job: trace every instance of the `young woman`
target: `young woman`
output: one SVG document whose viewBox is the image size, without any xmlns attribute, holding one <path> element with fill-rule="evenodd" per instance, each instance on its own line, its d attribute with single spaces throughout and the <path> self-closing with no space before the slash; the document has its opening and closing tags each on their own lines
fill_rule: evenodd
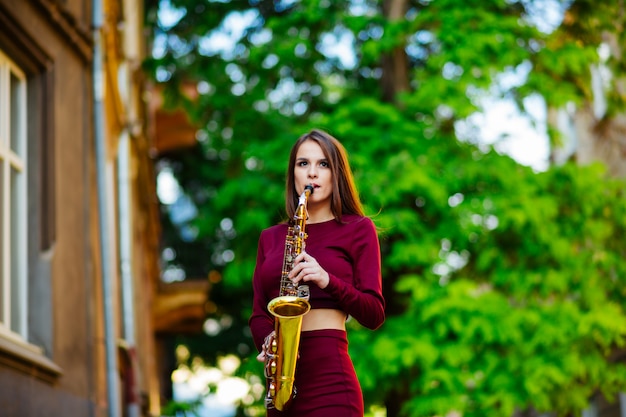
<svg viewBox="0 0 626 417">
<path fill-rule="evenodd" d="M 307 200 L 308 218 L 306 224 L 306 247 L 295 260 L 294 266 L 289 275 L 293 282 L 310 286 L 310 311 L 303 317 L 298 360 L 295 375 L 296 395 L 287 410 L 280 412 L 273 407 L 268 410 L 268 416 L 330 417 L 362 417 L 364 413 L 362 393 L 349 355 L 345 323 L 349 315 L 367 328 L 376 329 L 383 324 L 385 302 L 382 293 L 379 243 L 375 227 L 370 218 L 364 216 L 345 150 L 339 141 L 322 130 L 314 130 L 298 138 L 291 151 L 286 184 L 286 208 L 288 219 L 293 218 L 299 199 L 306 185 L 312 185 L 314 190 Z M 257 259 L 253 280 L 254 295 L 253 310 L 249 323 L 256 346 L 260 353 L 258 359 L 265 362 L 266 342 L 274 331 L 274 318 L 267 310 L 268 302 L 278 296 L 288 223 L 282 223 L 262 231 L 259 241 Z"/>
</svg>

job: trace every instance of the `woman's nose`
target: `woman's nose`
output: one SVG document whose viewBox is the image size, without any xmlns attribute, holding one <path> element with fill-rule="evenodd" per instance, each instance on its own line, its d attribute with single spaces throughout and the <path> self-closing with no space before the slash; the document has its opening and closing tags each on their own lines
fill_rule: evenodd
<svg viewBox="0 0 626 417">
<path fill-rule="evenodd" d="M 312 165 L 309 168 L 308 172 L 308 176 L 312 178 L 318 177 L 317 176 L 317 168 Z"/>
</svg>

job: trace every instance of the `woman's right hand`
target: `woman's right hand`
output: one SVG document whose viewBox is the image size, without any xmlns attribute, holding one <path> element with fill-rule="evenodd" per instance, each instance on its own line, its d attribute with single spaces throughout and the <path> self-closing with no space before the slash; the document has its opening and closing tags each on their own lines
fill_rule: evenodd
<svg viewBox="0 0 626 417">
<path fill-rule="evenodd" d="M 273 331 L 267 336 L 266 337 L 262 346 L 262 350 L 257 356 L 257 360 L 261 362 L 266 362 L 267 352 L 269 348 L 269 347 L 275 338 L 275 331 Z"/>
</svg>

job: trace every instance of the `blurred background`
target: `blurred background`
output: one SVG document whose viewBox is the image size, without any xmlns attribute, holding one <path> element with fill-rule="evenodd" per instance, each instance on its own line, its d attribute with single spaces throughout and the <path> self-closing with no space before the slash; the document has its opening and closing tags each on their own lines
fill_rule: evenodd
<svg viewBox="0 0 626 417">
<path fill-rule="evenodd" d="M 252 300 L 251 281 L 260 231 L 284 219 L 284 187 L 289 149 L 298 136 L 315 127 L 327 130 L 345 144 L 366 211 L 379 228 L 387 320 L 375 333 L 349 320 L 350 351 L 363 389 L 367 417 L 626 417 L 626 45 L 624 0 L 309 0 L 0 0 L 0 416 L 29 416 L 262 416 L 265 382 L 247 324 Z"/>
</svg>

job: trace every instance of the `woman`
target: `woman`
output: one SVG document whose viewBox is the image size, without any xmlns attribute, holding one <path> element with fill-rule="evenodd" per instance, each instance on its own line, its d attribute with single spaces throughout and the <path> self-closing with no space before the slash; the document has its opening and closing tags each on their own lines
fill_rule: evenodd
<svg viewBox="0 0 626 417">
<path fill-rule="evenodd" d="M 308 211 L 306 248 L 297 257 L 289 276 L 293 282 L 309 285 L 311 310 L 303 317 L 299 353 L 295 377 L 297 394 L 287 410 L 281 412 L 271 408 L 267 411 L 269 416 L 330 417 L 362 417 L 364 413 L 362 393 L 348 351 L 345 322 L 349 315 L 367 328 L 375 329 L 382 325 L 384 318 L 384 300 L 382 292 L 379 242 L 374 224 L 363 212 L 345 150 L 338 140 L 322 130 L 314 130 L 298 138 L 291 151 L 286 184 L 286 207 L 288 218 L 293 218 L 300 195 L 307 184 L 315 187 L 307 202 Z M 254 294 L 253 310 L 249 323 L 256 346 L 260 352 L 258 359 L 265 362 L 266 341 L 274 330 L 274 319 L 267 309 L 268 302 L 278 296 L 288 223 L 281 223 L 261 232 L 253 281 Z"/>
</svg>

